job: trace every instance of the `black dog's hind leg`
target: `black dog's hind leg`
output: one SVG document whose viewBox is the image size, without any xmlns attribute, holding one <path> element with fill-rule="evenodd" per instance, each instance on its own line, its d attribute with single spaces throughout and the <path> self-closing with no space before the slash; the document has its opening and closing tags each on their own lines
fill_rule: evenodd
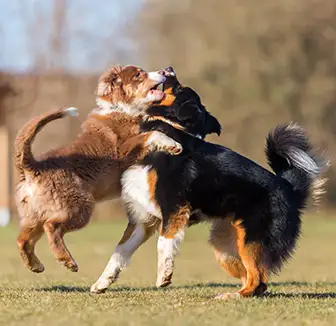
<svg viewBox="0 0 336 326">
<path fill-rule="evenodd" d="M 234 222 L 228 218 L 229 219 L 219 221 L 214 223 L 212 228 L 210 242 L 214 248 L 216 257 L 222 268 L 226 270 L 231 276 L 241 279 L 243 286 L 237 293 L 225 293 L 218 296 L 217 299 L 227 299 L 260 295 L 267 290 L 268 273 L 267 269 L 263 266 L 261 257 L 262 255 L 262 248 L 260 244 L 256 242 L 250 243 L 246 243 L 246 231 L 240 220 Z"/>
</svg>

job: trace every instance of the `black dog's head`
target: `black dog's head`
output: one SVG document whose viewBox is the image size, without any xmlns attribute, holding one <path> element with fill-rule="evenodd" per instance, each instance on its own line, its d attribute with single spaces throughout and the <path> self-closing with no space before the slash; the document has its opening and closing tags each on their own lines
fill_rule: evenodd
<svg viewBox="0 0 336 326">
<path fill-rule="evenodd" d="M 164 72 L 167 79 L 163 86 L 165 97 L 147 110 L 147 114 L 152 117 L 162 117 L 170 122 L 180 126 L 186 131 L 203 139 L 206 135 L 214 133 L 220 136 L 221 130 L 221 126 L 217 119 L 208 112 L 201 102 L 200 98 L 196 92 L 189 87 L 183 86 L 180 84 L 172 67 L 168 67 Z"/>
</svg>

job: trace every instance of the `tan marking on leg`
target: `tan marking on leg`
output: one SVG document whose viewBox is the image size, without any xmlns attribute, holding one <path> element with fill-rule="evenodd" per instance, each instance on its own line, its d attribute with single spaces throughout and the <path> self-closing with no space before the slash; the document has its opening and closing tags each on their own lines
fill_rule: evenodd
<svg viewBox="0 0 336 326">
<path fill-rule="evenodd" d="M 246 280 L 246 270 L 238 254 L 237 241 L 236 228 L 232 225 L 233 217 L 227 217 L 227 218 L 214 221 L 212 225 L 209 242 L 213 246 L 216 259 L 221 267 L 229 273 L 233 277 L 241 279 L 242 283 L 244 284 Z"/>
<path fill-rule="evenodd" d="M 156 201 L 155 194 L 156 190 L 157 178 L 157 174 L 155 170 L 154 169 L 150 169 L 147 175 L 148 181 L 147 179 L 148 184 L 148 188 L 149 196 L 150 201 L 154 204 L 159 211 L 161 211 L 160 207 L 159 206 Z"/>
<path fill-rule="evenodd" d="M 240 278 L 242 280 L 243 286 L 237 293 L 225 293 L 217 296 L 216 299 L 226 300 L 252 296 L 262 294 L 267 288 L 268 274 L 267 270 L 262 264 L 261 258 L 262 252 L 262 246 L 258 243 L 252 243 L 246 244 L 245 240 L 246 238 L 246 232 L 241 220 L 236 221 L 231 223 L 231 227 L 226 230 L 230 230 L 229 235 L 226 239 L 230 238 L 235 240 L 235 245 L 230 249 L 235 253 L 232 255 L 228 255 L 226 259 L 223 262 L 222 256 L 223 244 L 226 241 L 222 239 L 222 243 L 219 242 L 222 250 L 219 251 L 217 255 L 220 260 L 221 266 L 229 272 L 232 276 Z M 222 230 L 217 232 L 212 238 L 217 238 L 216 242 L 213 240 L 218 246 L 218 238 L 222 238 L 225 232 Z"/>
<path fill-rule="evenodd" d="M 215 256 L 217 261 L 222 268 L 230 275 L 241 280 L 243 284 L 246 282 L 246 270 L 240 259 L 238 257 L 230 256 L 223 258 L 223 253 L 218 251 L 215 248 Z"/>
<path fill-rule="evenodd" d="M 239 254 L 244 266 L 245 266 L 247 273 L 247 277 L 245 285 L 238 292 L 242 297 L 248 296 L 252 296 L 259 285 L 261 280 L 260 278 L 261 274 L 259 267 L 261 261 L 261 257 L 262 249 L 260 243 L 254 243 L 246 244 L 246 233 L 245 229 L 242 225 L 242 221 L 238 220 L 233 224 L 236 229 L 237 235 L 237 245 Z"/>
<path fill-rule="evenodd" d="M 161 230 L 161 236 L 166 237 L 164 238 L 170 239 L 174 238 L 175 234 L 182 229 L 184 229 L 184 227 L 188 221 L 188 220 L 190 216 L 190 209 L 188 205 L 181 207 L 176 213 L 169 218 L 169 222 L 167 226 L 164 226 Z"/>
<path fill-rule="evenodd" d="M 157 246 L 158 250 L 158 273 L 156 285 L 158 287 L 164 287 L 172 283 L 171 281 L 174 269 L 174 259 L 178 252 L 179 246 L 182 241 L 184 237 L 184 228 L 190 216 L 190 209 L 187 205 L 180 208 L 177 213 L 170 217 L 168 225 L 167 225 L 161 229 L 160 235 Z"/>
</svg>

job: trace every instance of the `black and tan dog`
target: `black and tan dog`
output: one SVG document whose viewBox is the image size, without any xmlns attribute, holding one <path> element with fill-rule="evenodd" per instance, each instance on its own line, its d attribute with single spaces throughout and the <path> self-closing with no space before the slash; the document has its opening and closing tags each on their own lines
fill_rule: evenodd
<svg viewBox="0 0 336 326">
<path fill-rule="evenodd" d="M 127 207 L 129 218 L 129 223 L 124 235 L 103 274 L 92 288 L 92 292 L 100 292 L 106 289 L 109 284 L 114 281 L 132 254 L 147 238 L 146 224 L 161 228 L 158 244 L 158 273 L 157 286 L 162 287 L 171 283 L 174 265 L 174 259 L 184 235 L 184 227 L 195 219 L 204 218 L 212 223 L 210 242 L 214 249 L 216 257 L 221 266 L 231 275 L 241 279 L 243 286 L 238 292 L 221 294 L 218 298 L 223 299 L 252 296 L 263 293 L 266 289 L 269 276 L 273 272 L 278 272 L 283 264 L 292 254 L 299 236 L 301 223 L 300 216 L 311 193 L 315 198 L 323 192 L 323 180 L 319 178 L 329 164 L 324 159 L 312 155 L 312 148 L 303 129 L 294 124 L 279 125 L 267 136 L 266 153 L 269 164 L 275 173 L 269 171 L 243 156 L 225 147 L 206 142 L 194 135 L 203 137 L 208 133 L 221 131 L 218 122 L 203 107 L 197 94 L 187 87 L 182 87 L 176 80 L 174 85 L 169 90 L 169 97 L 173 97 L 169 107 L 152 107 L 148 112 L 152 115 L 142 126 L 142 131 L 159 130 L 182 144 L 184 149 L 182 155 L 174 157 L 161 153 L 150 154 L 139 164 L 134 165 L 124 173 L 122 180 L 122 195 Z"/>
</svg>

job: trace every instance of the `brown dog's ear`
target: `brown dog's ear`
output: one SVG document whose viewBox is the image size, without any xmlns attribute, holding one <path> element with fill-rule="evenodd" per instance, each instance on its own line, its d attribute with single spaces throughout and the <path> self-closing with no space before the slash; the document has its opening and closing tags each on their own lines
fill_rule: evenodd
<svg viewBox="0 0 336 326">
<path fill-rule="evenodd" d="M 119 66 L 115 66 L 105 73 L 100 77 L 96 93 L 98 97 L 99 96 L 106 96 L 111 94 L 113 89 L 117 84 L 121 82 L 120 73 L 123 67 Z"/>
<path fill-rule="evenodd" d="M 210 134 L 215 133 L 219 136 L 220 136 L 222 129 L 221 125 L 217 119 L 209 113 L 206 120 L 206 134 Z"/>
</svg>

